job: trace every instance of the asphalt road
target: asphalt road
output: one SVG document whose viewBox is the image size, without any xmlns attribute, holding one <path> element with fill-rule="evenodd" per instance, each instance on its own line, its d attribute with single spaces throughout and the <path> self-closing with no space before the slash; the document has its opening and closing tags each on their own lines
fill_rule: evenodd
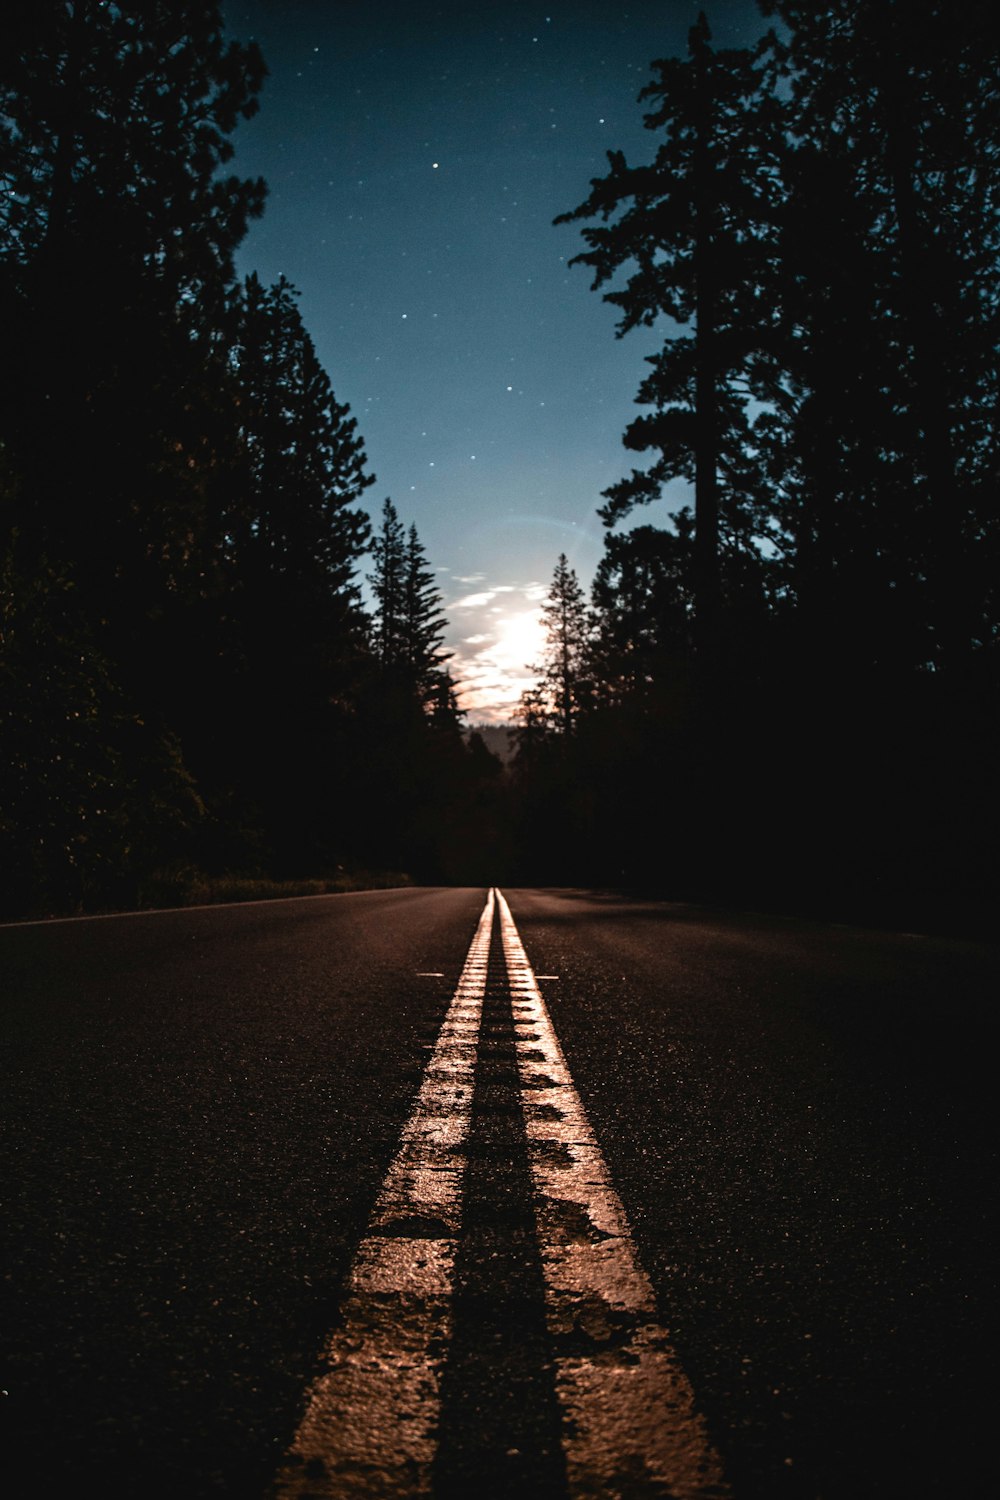
<svg viewBox="0 0 1000 1500">
<path fill-rule="evenodd" d="M 2 1469 L 9 1494 L 47 1498 L 95 1486 L 106 1497 L 263 1500 L 293 1439 L 326 1340 L 341 1318 L 345 1281 L 401 1138 L 483 908 L 486 891 L 423 888 L 0 929 L 3 1006 Z M 1000 992 L 998 951 L 988 945 L 868 931 L 572 891 L 505 892 L 668 1331 L 736 1500 L 986 1494 L 995 1476 L 991 1393 L 982 1373 L 993 1359 L 993 1053 L 987 1023 Z M 468 1145 L 452 1359 L 443 1377 L 434 1495 L 567 1495 L 516 1086 L 511 1020 L 488 994 L 483 1019 L 491 1063 L 477 1074 Z M 637 1473 L 627 1500 L 667 1493 Z"/>
</svg>

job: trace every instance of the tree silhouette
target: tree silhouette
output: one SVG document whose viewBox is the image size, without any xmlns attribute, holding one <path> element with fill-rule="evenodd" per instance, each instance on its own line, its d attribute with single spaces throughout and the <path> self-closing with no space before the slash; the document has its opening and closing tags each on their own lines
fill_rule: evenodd
<svg viewBox="0 0 1000 1500">
<path fill-rule="evenodd" d="M 299 314 L 295 289 L 283 278 L 267 289 L 252 275 L 231 297 L 227 322 L 227 383 L 236 425 L 234 457 L 225 500 L 222 552 L 225 588 L 211 600 L 207 620 L 192 620 L 204 637 L 215 633 L 216 649 L 201 667 L 186 666 L 185 683 L 197 670 L 205 686 L 194 701 L 180 683 L 176 711 L 200 779 L 234 805 L 255 805 L 265 843 L 287 869 L 321 865 L 343 850 L 345 819 L 342 782 L 352 761 L 343 723 L 361 666 L 365 627 L 356 575 L 370 531 L 368 517 L 357 503 L 374 479 L 367 471 L 364 445 L 347 405 L 338 402 Z M 189 617 L 170 624 L 175 645 Z M 301 808 L 301 816 L 289 818 L 290 807 Z"/>
<path fill-rule="evenodd" d="M 160 590 L 200 589 L 216 543 L 207 484 L 215 392 L 220 383 L 218 333 L 236 247 L 263 201 L 263 184 L 219 175 L 233 151 L 228 137 L 240 118 L 253 113 L 264 70 L 257 48 L 224 41 L 219 6 L 202 2 L 101 5 L 79 0 L 72 4 L 14 5 L 0 67 L 0 168 L 6 189 L 0 202 L 0 316 L 22 358 L 5 362 L 0 404 L 12 462 L 22 478 L 20 524 L 25 558 L 35 549 L 73 565 L 79 586 L 99 592 L 103 607 L 144 614 Z"/>
<path fill-rule="evenodd" d="M 611 526 L 637 505 L 657 498 L 666 482 L 677 477 L 693 483 L 695 502 L 694 552 L 695 624 L 701 654 L 713 655 L 717 643 L 720 605 L 720 528 L 739 544 L 746 536 L 751 441 L 747 404 L 752 393 L 751 358 L 770 321 L 767 287 L 776 144 L 776 112 L 764 83 L 769 67 L 769 51 L 715 51 L 704 14 L 690 32 L 688 58 L 655 62 L 653 80 L 639 96 L 655 102 L 644 123 L 662 137 L 652 165 L 630 168 L 621 152 L 609 152 L 610 173 L 594 181 L 587 201 L 555 222 L 600 218 L 604 223 L 582 231 L 589 249 L 575 258 L 595 270 L 594 288 L 602 287 L 624 267 L 632 267 L 625 287 L 604 293 L 605 299 L 622 310 L 617 332 L 667 323 L 664 342 L 636 398 L 655 412 L 631 423 L 623 439 L 630 449 L 658 454 L 651 465 L 608 489 L 601 516 Z"/>
<path fill-rule="evenodd" d="M 407 537 L 403 586 L 403 635 L 406 661 L 425 709 L 436 722 L 456 721 L 458 714 L 455 692 L 446 664 L 451 655 L 444 647 L 444 634 L 448 623 L 444 615 L 442 598 L 415 526 L 411 525 Z"/>
<path fill-rule="evenodd" d="M 1000 147 L 1000 58 L 991 8 L 975 3 L 955 13 L 931 0 L 839 0 L 821 6 L 765 5 L 787 24 L 787 190 L 782 231 L 781 403 L 772 434 L 779 439 L 770 469 L 787 502 L 788 529 L 796 538 L 796 587 L 810 641 L 829 660 L 846 657 L 865 671 L 964 670 L 990 635 L 994 604 L 986 577 L 998 538 L 989 476 L 997 448 L 988 430 L 998 384 L 995 277 L 1000 215 L 982 168 Z"/>
<path fill-rule="evenodd" d="M 641 525 L 624 534 L 608 533 L 592 586 L 593 630 L 590 657 L 597 705 L 615 710 L 647 701 L 662 687 L 665 677 L 683 674 L 690 656 L 693 613 L 692 569 L 689 518 L 680 517 L 678 532 Z"/>
<path fill-rule="evenodd" d="M 651 410 L 628 427 L 625 445 L 653 459 L 607 492 L 601 514 L 609 530 L 678 477 L 694 485 L 694 515 L 683 507 L 663 532 L 649 526 L 610 536 L 594 582 L 587 713 L 575 723 L 570 756 L 556 755 L 542 683 L 523 704 L 517 769 L 524 827 L 581 852 L 602 849 L 604 867 L 653 876 L 647 839 L 628 830 L 657 826 L 675 872 L 692 890 L 756 884 L 798 900 L 797 881 L 820 902 L 886 909 L 900 892 L 915 907 L 962 901 L 981 910 L 1000 810 L 990 767 L 1000 736 L 996 707 L 998 518 L 996 503 L 997 269 L 1000 205 L 987 165 L 1000 155 L 1000 46 L 990 6 L 975 3 L 957 13 L 934 0 L 834 0 L 815 6 L 783 0 L 762 7 L 784 23 L 750 52 L 715 52 L 703 17 L 691 33 L 687 58 L 655 63 L 647 122 L 660 141 L 652 164 L 634 168 L 617 152 L 583 204 L 560 220 L 588 220 L 583 261 L 620 315 L 618 331 L 659 326 L 665 336 L 638 397 Z M 556 829 L 548 809 L 561 787 L 573 827 Z"/>
<path fill-rule="evenodd" d="M 88 620 L 80 612 L 69 574 L 45 563 L 28 577 L 17 561 L 15 545 L 0 562 L 0 756 L 4 769 L 0 782 L 0 910 L 11 914 L 31 909 L 34 901 L 49 910 L 81 905 L 128 904 L 141 897 L 149 870 L 169 860 L 201 824 L 205 810 L 185 767 L 176 734 L 137 710 L 124 694 Z"/>
<path fill-rule="evenodd" d="M 407 561 L 405 528 L 392 501 L 387 497 L 383 504 L 381 525 L 375 533 L 371 549 L 373 567 L 369 579 L 375 600 L 374 628 L 373 632 L 376 654 L 385 669 L 397 666 L 406 659 L 407 651 L 405 635 L 405 597 Z"/>
<path fill-rule="evenodd" d="M 588 701 L 590 686 L 587 674 L 591 631 L 590 612 L 575 570 L 571 567 L 565 554 L 559 554 L 551 585 L 541 612 L 546 631 L 546 646 L 543 658 L 537 669 L 540 674 L 538 688 L 528 690 L 522 697 L 521 715 L 522 737 L 534 734 L 541 714 L 553 729 L 568 739 L 573 733 L 580 715 Z"/>
<path fill-rule="evenodd" d="M 367 472 L 364 445 L 348 407 L 337 401 L 296 307 L 297 292 L 284 277 L 268 290 L 251 274 L 235 301 L 236 336 L 232 351 L 241 442 L 244 448 L 248 483 L 228 531 L 242 538 L 243 562 L 254 570 L 289 577 L 297 593 L 310 585 L 328 595 L 356 600 L 355 571 L 368 543 L 368 516 L 355 505 L 375 478 Z"/>
<path fill-rule="evenodd" d="M 376 604 L 373 630 L 376 652 L 384 671 L 389 674 L 434 722 L 456 727 L 459 715 L 454 687 L 446 665 L 451 656 L 443 647 L 446 624 L 440 592 L 415 525 L 406 530 L 391 499 L 384 500 L 381 523 L 372 545 L 373 565 L 370 581 Z"/>
<path fill-rule="evenodd" d="M 192 654 L 194 630 L 174 631 L 184 611 L 208 623 L 211 601 L 224 588 L 225 514 L 237 444 L 228 379 L 224 314 L 234 250 L 263 201 L 263 184 L 222 176 L 234 126 L 254 110 L 264 68 L 256 48 L 224 42 L 218 6 L 15 2 L 4 9 L 4 45 L 0 50 L 0 317 L 9 344 L 0 368 L 0 549 L 9 617 L 19 622 L 3 639 L 3 668 L 38 695 L 34 756 L 26 719 L 7 720 L 17 754 L 35 767 L 33 787 L 23 786 L 8 829 L 16 840 L 30 838 L 32 821 L 49 828 L 48 845 L 75 853 L 25 881 L 19 901 L 67 902 L 134 899 L 141 874 L 167 853 L 169 829 L 199 821 L 175 810 L 191 789 L 170 711 Z M 212 656 L 218 633 L 212 628 L 201 640 L 201 654 Z"/>
</svg>

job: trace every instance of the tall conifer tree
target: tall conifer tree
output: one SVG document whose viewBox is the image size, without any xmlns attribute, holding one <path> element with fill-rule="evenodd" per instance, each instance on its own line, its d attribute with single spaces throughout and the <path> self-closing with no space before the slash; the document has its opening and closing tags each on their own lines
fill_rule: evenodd
<svg viewBox="0 0 1000 1500">
<path fill-rule="evenodd" d="M 296 291 L 285 278 L 266 290 L 255 275 L 250 275 L 236 300 L 236 337 L 232 357 L 240 433 L 249 481 L 229 531 L 243 537 L 247 565 L 289 579 L 295 589 L 319 589 L 329 597 L 355 598 L 354 574 L 368 542 L 369 519 L 355 504 L 375 479 L 366 469 L 365 448 L 347 404 L 338 402 L 298 311 Z"/>
<path fill-rule="evenodd" d="M 406 658 L 405 638 L 406 532 L 393 502 L 387 497 L 383 503 L 381 524 L 375 532 L 371 549 L 373 565 L 370 581 L 375 600 L 374 635 L 376 655 L 384 669 L 393 668 Z"/>
<path fill-rule="evenodd" d="M 13 463 L 23 479 L 22 546 L 54 552 L 77 573 L 77 584 L 98 590 L 103 613 L 143 614 L 163 590 L 202 589 L 217 539 L 207 478 L 219 439 L 213 436 L 215 393 L 223 382 L 218 335 L 236 247 L 263 200 L 263 184 L 219 175 L 233 150 L 229 137 L 239 119 L 253 113 L 264 70 L 257 48 L 224 41 L 220 7 L 202 0 L 114 4 L 16 0 L 6 21 L 13 44 L 0 49 L 0 158 L 6 190 L 0 205 L 0 316 L 21 358 L 4 363 L 0 421 Z"/>
<path fill-rule="evenodd" d="M 656 499 L 669 479 L 682 478 L 694 484 L 694 562 L 697 638 L 703 657 L 713 655 L 719 634 L 721 540 L 740 546 L 748 535 L 747 515 L 755 496 L 749 491 L 751 356 L 766 339 L 770 252 L 767 237 L 775 190 L 776 116 L 765 84 L 769 52 L 715 51 L 704 14 L 690 32 L 688 58 L 659 61 L 641 97 L 653 103 L 644 123 L 661 137 L 651 165 L 631 168 L 620 151 L 609 153 L 610 173 L 594 181 L 589 199 L 556 222 L 596 218 L 605 222 L 582 231 L 589 248 L 575 259 L 595 270 L 595 289 L 630 267 L 626 286 L 605 293 L 605 299 L 622 310 L 618 333 L 668 320 L 667 335 L 636 398 L 654 412 L 633 422 L 624 436 L 627 448 L 656 455 L 651 465 L 607 490 L 602 516 L 610 526 L 637 505 Z"/>
<path fill-rule="evenodd" d="M 587 670 L 591 633 L 591 620 L 585 595 L 576 573 L 565 554 L 559 554 L 548 595 L 541 611 L 546 633 L 546 646 L 542 663 L 540 685 L 544 690 L 550 724 L 567 740 L 574 732 L 578 720 L 588 701 L 589 687 Z M 537 716 L 537 695 L 529 691 L 523 703 L 526 724 Z"/>
<path fill-rule="evenodd" d="M 932 0 L 830 0 L 820 6 L 769 0 L 763 9 L 779 13 L 787 28 L 789 187 L 784 236 L 784 354 L 790 398 L 776 431 L 783 439 L 772 466 L 777 480 L 792 484 L 791 524 L 798 534 L 798 584 L 803 605 L 816 622 L 840 618 L 854 630 L 833 630 L 827 654 L 847 653 L 862 666 L 881 670 L 962 669 L 994 636 L 996 596 L 989 579 L 1000 557 L 995 491 L 997 451 L 994 415 L 1000 389 L 997 329 L 1000 199 L 989 163 L 1000 155 L 1000 55 L 994 7 L 979 0 L 956 9 Z"/>
<path fill-rule="evenodd" d="M 423 705 L 436 722 L 442 723 L 457 716 L 455 694 L 446 664 L 451 654 L 444 648 L 444 633 L 447 625 L 441 595 L 415 526 L 411 525 L 407 536 L 403 599 L 403 634 L 407 662 Z"/>
</svg>

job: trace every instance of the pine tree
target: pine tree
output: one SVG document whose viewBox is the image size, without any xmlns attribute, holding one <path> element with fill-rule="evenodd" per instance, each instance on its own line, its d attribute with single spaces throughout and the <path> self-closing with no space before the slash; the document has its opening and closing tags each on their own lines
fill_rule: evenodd
<svg viewBox="0 0 1000 1500">
<path fill-rule="evenodd" d="M 7 188 L 0 210 L 0 253 L 24 274 L 43 261 L 50 286 L 82 257 L 89 273 L 96 269 L 87 247 L 115 264 L 131 257 L 166 286 L 169 303 L 196 299 L 231 279 L 232 254 L 250 217 L 261 209 L 263 184 L 218 176 L 218 168 L 233 157 L 229 136 L 240 119 L 254 114 L 265 68 L 257 46 L 225 41 L 220 7 L 209 0 L 142 0 L 111 5 L 89 0 L 14 0 L 5 10 L 6 43 L 0 70 L 3 162 Z"/>
<path fill-rule="evenodd" d="M 0 49 L 0 166 L 6 190 L 0 203 L 0 318 L 20 358 L 4 363 L 0 396 L 4 439 L 23 482 L 22 545 L 74 566 L 78 586 L 101 596 L 97 609 L 146 613 L 164 591 L 200 590 L 211 567 L 216 542 L 208 475 L 214 464 L 215 393 L 223 383 L 218 337 L 235 249 L 263 200 L 263 184 L 219 175 L 234 150 L 228 138 L 240 118 L 253 113 L 264 70 L 257 48 L 224 41 L 219 6 L 200 0 L 106 5 L 89 0 L 17 4 L 7 23 L 14 45 Z"/>
<path fill-rule="evenodd" d="M 681 517 L 680 533 L 639 525 L 625 534 L 608 533 L 592 586 L 593 630 L 590 656 L 598 706 L 612 710 L 647 705 L 669 674 L 678 675 L 689 657 L 693 609 L 689 523 Z"/>
<path fill-rule="evenodd" d="M 411 525 L 407 538 L 403 587 L 403 635 L 406 663 L 412 675 L 420 699 L 435 720 L 441 722 L 457 713 L 454 689 L 445 665 L 451 654 L 444 649 L 444 633 L 448 622 L 444 615 L 441 595 L 415 526 Z"/>
<path fill-rule="evenodd" d="M 721 599 L 720 552 L 722 541 L 741 547 L 752 537 L 753 486 L 751 425 L 752 357 L 765 341 L 772 316 L 768 288 L 771 277 L 768 238 L 776 191 L 777 113 L 767 82 L 771 66 L 769 50 L 716 52 L 703 14 L 690 34 L 688 58 L 655 62 L 655 77 L 640 97 L 654 102 L 644 122 L 662 138 L 652 165 L 630 168 L 621 152 L 609 153 L 610 173 L 594 181 L 589 199 L 555 222 L 600 218 L 604 224 L 582 231 L 589 248 L 575 259 L 595 270 L 594 288 L 607 284 L 623 267 L 633 266 L 625 286 L 605 293 L 605 299 L 621 309 L 618 335 L 668 319 L 667 337 L 636 397 L 655 412 L 632 423 L 624 436 L 627 448 L 657 454 L 652 464 L 607 490 L 602 516 L 608 526 L 660 495 L 664 483 L 676 477 L 693 483 L 695 506 L 694 549 L 697 639 L 703 656 L 712 656 L 717 645 Z"/>
<path fill-rule="evenodd" d="M 522 691 L 514 716 L 516 725 L 515 733 L 518 758 L 522 760 L 544 741 L 551 727 L 551 711 L 545 687 L 539 682 Z"/>
<path fill-rule="evenodd" d="M 405 529 L 391 500 L 387 497 L 383 504 L 381 525 L 375 533 L 372 545 L 373 568 L 369 580 L 375 600 L 374 637 L 376 656 L 384 669 L 391 669 L 406 660 L 405 622 L 405 597 L 407 562 Z"/>
<path fill-rule="evenodd" d="M 219 7 L 204 0 L 107 4 L 91 0 L 14 0 L 4 8 L 0 73 L 0 319 L 7 340 L 0 372 L 0 549 L 12 599 L 27 600 L 12 646 L 19 682 L 34 670 L 46 706 L 20 744 L 23 766 L 34 767 L 35 785 L 19 799 L 24 809 L 43 805 L 48 762 L 63 769 L 67 810 L 87 813 L 85 837 L 64 834 L 80 853 L 78 877 L 67 862 L 65 901 L 113 867 L 138 880 L 160 856 L 143 830 L 157 817 L 158 782 L 196 800 L 170 715 L 182 693 L 194 694 L 202 663 L 215 660 L 218 644 L 214 605 L 226 585 L 227 520 L 238 442 L 229 375 L 225 311 L 234 251 L 263 202 L 263 184 L 224 175 L 233 128 L 254 111 L 264 69 L 258 50 L 225 41 Z M 45 627 L 36 586 L 45 589 L 53 622 Z M 44 652 L 60 663 L 45 671 Z"/>
<path fill-rule="evenodd" d="M 266 290 L 254 273 L 248 277 L 235 302 L 236 338 L 232 353 L 240 436 L 245 454 L 248 484 L 227 530 L 231 536 L 242 536 L 244 549 L 254 557 L 256 570 L 286 577 L 296 589 L 319 590 L 328 597 L 356 601 L 355 571 L 368 541 L 368 518 L 355 504 L 375 479 L 366 470 L 365 447 L 347 405 L 338 402 L 297 309 L 297 292 L 285 278 Z"/>
<path fill-rule="evenodd" d="M 797 588 L 815 639 L 821 639 L 823 619 L 844 622 L 826 642 L 826 656 L 847 655 L 866 670 L 962 669 L 995 633 L 995 596 L 989 578 L 1000 556 L 994 492 L 997 451 L 994 417 L 1000 380 L 996 333 L 1000 200 L 987 165 L 1000 151 L 1000 57 L 993 6 L 976 1 L 959 9 L 930 0 L 835 0 L 819 6 L 784 2 L 763 7 L 780 14 L 788 33 L 788 193 L 783 238 L 785 402 L 772 469 L 790 488 L 790 528 L 797 536 Z"/>
<path fill-rule="evenodd" d="M 16 540 L 0 557 L 0 865 L 0 913 L 43 916 L 94 905 L 121 905 L 138 899 L 152 870 L 172 858 L 205 811 L 184 766 L 177 738 L 128 701 L 117 680 L 115 669 L 97 644 L 92 623 L 79 614 L 69 574 L 44 563 L 29 574 L 18 564 Z"/>
<path fill-rule="evenodd" d="M 550 724 L 567 740 L 571 737 L 589 696 L 587 670 L 591 631 L 591 622 L 585 594 L 565 554 L 559 555 L 546 601 L 541 608 L 546 631 L 546 647 L 540 671 Z M 537 717 L 537 696 L 529 691 L 523 701 L 525 727 Z"/>
<path fill-rule="evenodd" d="M 385 499 L 381 524 L 372 548 L 374 565 L 370 580 L 376 603 L 374 634 L 376 653 L 383 669 L 410 695 L 433 724 L 455 728 L 460 718 L 454 685 L 446 664 L 451 655 L 444 648 L 445 619 L 440 594 L 415 525 L 406 530 L 392 501 Z"/>
<path fill-rule="evenodd" d="M 267 289 L 253 274 L 230 297 L 226 382 L 236 422 L 236 454 L 222 513 L 224 588 L 214 599 L 205 632 L 214 631 L 215 649 L 197 669 L 204 685 L 197 705 L 178 683 L 176 710 L 205 788 L 235 808 L 254 808 L 262 849 L 286 870 L 323 869 L 335 859 L 347 823 L 353 762 L 348 729 L 363 661 L 366 626 L 357 576 L 369 532 L 368 516 L 358 503 L 374 478 L 367 472 L 365 447 L 347 406 L 338 401 L 299 314 L 296 290 L 283 278 Z M 173 620 L 174 636 L 186 622 Z"/>
</svg>

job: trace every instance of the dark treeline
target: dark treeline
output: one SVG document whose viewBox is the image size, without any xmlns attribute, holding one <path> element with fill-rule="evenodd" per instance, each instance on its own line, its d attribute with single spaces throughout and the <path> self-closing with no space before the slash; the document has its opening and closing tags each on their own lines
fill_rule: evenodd
<svg viewBox="0 0 1000 1500">
<path fill-rule="evenodd" d="M 333 877 L 362 868 L 465 879 L 477 816 L 487 820 L 497 764 L 476 744 L 466 747 L 441 644 L 444 619 L 416 531 L 405 533 L 391 505 L 374 543 L 374 613 L 363 609 L 359 585 L 372 530 L 357 502 L 371 483 L 361 437 L 319 363 L 289 285 L 235 280 L 232 255 L 265 199 L 265 184 L 225 175 L 234 128 L 255 111 L 266 68 L 256 48 L 226 40 L 217 6 L 201 0 L 103 4 L 86 0 L 10 0 L 0 24 L 0 324 L 4 332 L 0 410 L 0 567 L 3 575 L 0 650 L 0 909 L 29 914 L 193 897 L 218 877 Z"/>
<path fill-rule="evenodd" d="M 606 550 L 588 602 L 564 557 L 555 570 L 548 606 L 549 648 L 539 685 L 522 703 L 518 771 L 521 821 L 535 835 L 535 876 L 649 882 L 685 894 L 749 897 L 908 920 L 987 918 L 995 901 L 998 827 L 998 315 L 1000 52 L 992 4 L 946 5 L 935 0 L 769 1 L 775 30 L 751 50 L 716 50 L 705 18 L 692 30 L 687 57 L 657 62 L 643 98 L 654 143 L 648 163 L 636 167 L 615 152 L 584 203 L 561 219 L 584 223 L 581 260 L 620 315 L 619 334 L 641 326 L 663 330 L 623 442 L 646 460 L 605 493 Z M 613 528 L 676 479 L 689 482 L 692 502 L 664 527 Z"/>
<path fill-rule="evenodd" d="M 226 39 L 217 6 L 202 0 L 9 0 L 0 49 L 0 572 L 0 909 L 24 915 L 191 898 L 223 877 L 268 881 L 399 872 L 418 880 L 520 879 L 646 885 L 679 895 L 777 902 L 904 920 L 984 918 L 996 894 L 998 705 L 998 311 L 1000 64 L 991 3 L 884 0 L 762 3 L 776 29 L 751 50 L 717 50 L 705 20 L 692 30 L 687 56 L 655 63 L 645 92 L 651 159 L 635 166 L 617 152 L 570 219 L 584 226 L 581 259 L 629 329 L 660 331 L 624 442 L 637 466 L 605 495 L 606 551 L 588 597 L 565 557 L 558 559 L 546 611 L 550 647 L 521 709 L 516 757 L 507 769 L 463 728 L 445 651 L 442 601 L 417 532 L 387 500 L 374 527 L 359 503 L 373 482 L 358 429 L 318 361 L 290 284 L 235 278 L 233 254 L 264 203 L 265 184 L 226 175 L 233 131 L 255 111 L 266 68 L 256 48 Z M 657 528 L 636 512 L 676 479 L 689 484 L 691 503 Z"/>
</svg>

